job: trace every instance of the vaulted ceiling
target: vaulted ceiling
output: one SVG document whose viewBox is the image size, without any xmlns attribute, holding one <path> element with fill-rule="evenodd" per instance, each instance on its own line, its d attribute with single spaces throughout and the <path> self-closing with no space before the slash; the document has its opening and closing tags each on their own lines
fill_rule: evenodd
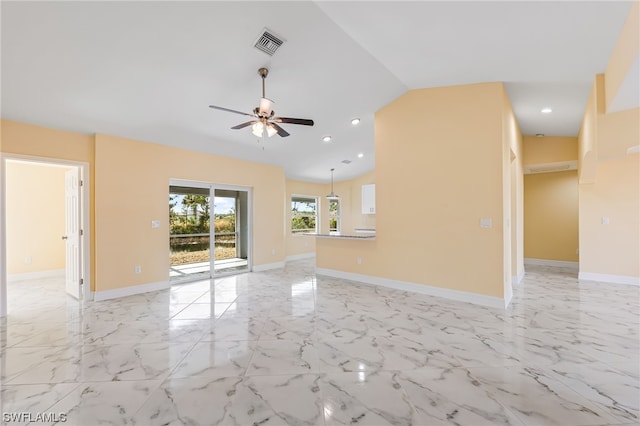
<svg viewBox="0 0 640 426">
<path fill-rule="evenodd" d="M 537 1 L 483 2 L 435 1 L 223 2 L 1 2 L 2 88 L 2 118 L 79 132 L 104 133 L 282 166 L 289 178 L 327 183 L 334 167 L 336 181 L 352 178 L 374 168 L 373 121 L 374 112 L 410 89 L 481 82 L 504 81 L 523 133 L 576 136 L 593 78 L 605 69 L 630 8 L 631 1 Z M 250 113 L 258 104 L 261 93 L 258 67 L 270 68 L 265 94 L 275 102 L 276 115 L 314 119 L 315 126 L 282 125 L 292 136 L 257 139 L 249 129 L 230 130 L 248 117 L 207 108 L 212 104 Z M 252 46 L 265 27 L 286 41 L 272 57 Z M 541 114 L 542 107 L 552 107 L 553 114 Z M 350 124 L 353 117 L 362 119 L 358 127 Z M 328 144 L 321 140 L 326 134 L 333 138 Z"/>
</svg>

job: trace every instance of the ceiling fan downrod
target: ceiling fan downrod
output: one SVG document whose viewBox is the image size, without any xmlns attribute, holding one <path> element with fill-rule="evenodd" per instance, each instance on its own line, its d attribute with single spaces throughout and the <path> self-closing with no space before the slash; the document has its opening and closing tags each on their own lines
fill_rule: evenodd
<svg viewBox="0 0 640 426">
<path fill-rule="evenodd" d="M 263 67 L 264 68 L 259 68 L 258 73 L 261 76 L 262 80 L 262 98 L 266 98 L 265 93 L 265 80 L 268 75 L 269 71 L 268 69 Z"/>
</svg>

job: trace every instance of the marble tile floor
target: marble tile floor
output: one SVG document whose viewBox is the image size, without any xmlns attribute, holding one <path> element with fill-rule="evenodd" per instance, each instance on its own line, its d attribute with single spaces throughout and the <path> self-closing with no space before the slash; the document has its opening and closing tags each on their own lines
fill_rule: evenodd
<svg viewBox="0 0 640 426">
<path fill-rule="evenodd" d="M 9 317 L 0 322 L 0 410 L 3 424 L 26 424 L 8 416 L 12 413 L 64 414 L 68 425 L 443 425 L 640 425 L 640 287 L 578 281 L 574 272 L 555 268 L 529 266 L 523 282 L 516 288 L 512 305 L 504 311 L 315 275 L 312 261 L 295 261 L 280 270 L 239 275 L 178 285 L 166 290 L 80 306 L 65 295 L 61 279 L 9 283 Z"/>
</svg>

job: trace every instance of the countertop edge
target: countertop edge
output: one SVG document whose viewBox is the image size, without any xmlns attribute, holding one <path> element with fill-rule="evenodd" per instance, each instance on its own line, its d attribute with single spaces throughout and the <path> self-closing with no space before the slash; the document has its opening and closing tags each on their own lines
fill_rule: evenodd
<svg viewBox="0 0 640 426">
<path fill-rule="evenodd" d="M 304 235 L 311 236 L 319 238 L 327 238 L 340 239 L 363 240 L 375 240 L 376 236 L 374 235 L 337 235 L 327 234 L 307 233 L 302 234 Z"/>
</svg>

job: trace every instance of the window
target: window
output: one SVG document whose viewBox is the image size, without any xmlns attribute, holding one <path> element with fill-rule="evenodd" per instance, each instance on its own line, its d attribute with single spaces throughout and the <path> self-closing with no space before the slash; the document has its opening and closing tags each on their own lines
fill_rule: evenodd
<svg viewBox="0 0 640 426">
<path fill-rule="evenodd" d="M 329 200 L 329 233 L 340 233 L 340 209 L 339 200 Z"/>
<path fill-rule="evenodd" d="M 317 232 L 317 211 L 318 201 L 316 197 L 292 196 L 291 203 L 291 229 L 293 234 L 308 232 Z"/>
</svg>

